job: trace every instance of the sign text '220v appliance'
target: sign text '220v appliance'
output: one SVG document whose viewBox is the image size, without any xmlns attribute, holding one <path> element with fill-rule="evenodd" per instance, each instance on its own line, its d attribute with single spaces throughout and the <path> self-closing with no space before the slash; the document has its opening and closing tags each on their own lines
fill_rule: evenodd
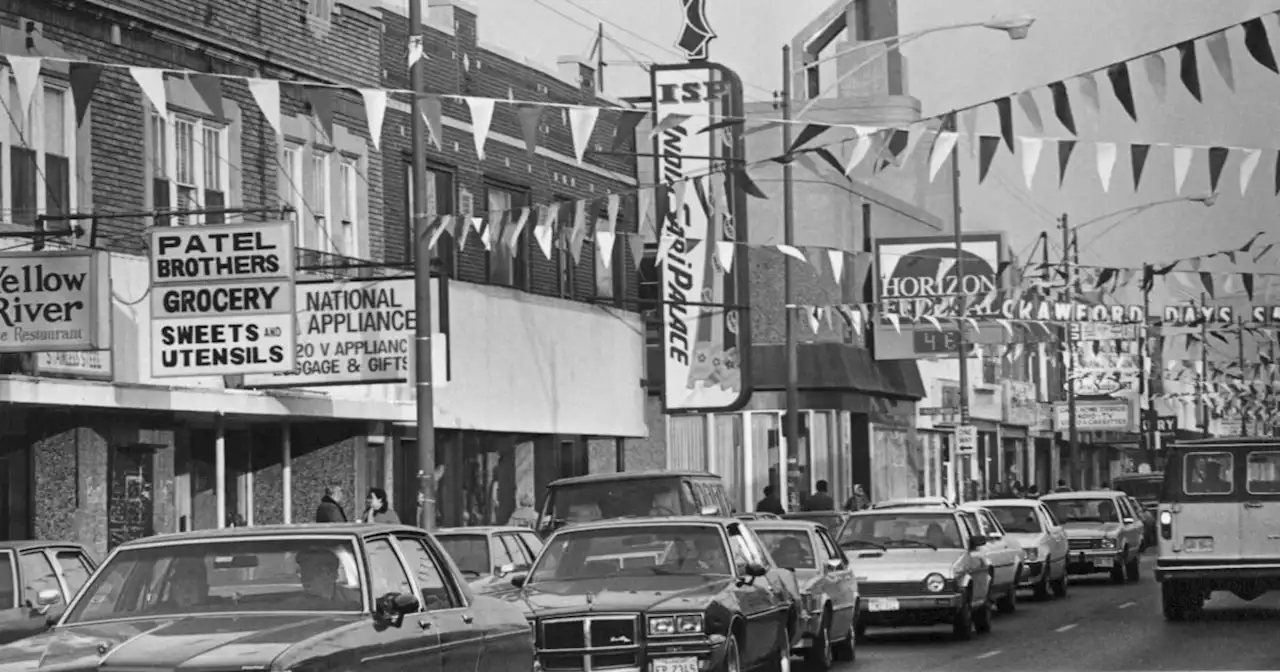
<svg viewBox="0 0 1280 672">
<path fill-rule="evenodd" d="M 721 65 L 703 62 L 653 66 L 651 74 L 654 119 L 661 120 L 673 114 L 687 116 L 688 120 L 654 137 L 655 173 L 658 183 L 669 188 L 658 191 L 656 215 L 661 254 L 661 302 L 658 308 L 662 330 L 664 408 L 669 412 L 708 412 L 737 410 L 751 397 L 747 251 L 736 246 L 732 263 L 722 264 L 717 252 L 717 242 L 745 242 L 747 226 L 745 195 L 732 168 L 740 167 L 744 155 L 741 123 L 707 129 L 721 119 L 742 117 L 742 84 L 735 73 Z M 669 189 L 681 183 L 686 197 L 679 205 Z"/>
</svg>

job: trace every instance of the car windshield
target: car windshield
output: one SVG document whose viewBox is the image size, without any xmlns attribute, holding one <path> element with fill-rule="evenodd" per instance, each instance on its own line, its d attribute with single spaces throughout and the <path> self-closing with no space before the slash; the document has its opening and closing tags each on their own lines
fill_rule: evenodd
<svg viewBox="0 0 1280 672">
<path fill-rule="evenodd" d="M 1163 486 L 1162 481 L 1162 476 L 1150 478 L 1115 480 L 1114 487 L 1118 490 L 1137 499 L 1141 502 L 1159 500 Z"/>
<path fill-rule="evenodd" d="M 577 531 L 570 529 L 561 531 L 549 540 L 529 575 L 527 583 L 597 579 L 620 576 L 685 575 L 732 575 L 731 563 L 719 526 L 677 525 L 664 526 L 652 525 L 636 525 Z"/>
<path fill-rule="evenodd" d="M 636 479 L 581 483 L 568 486 L 558 486 L 552 489 L 544 510 L 542 523 L 579 523 L 628 517 L 667 516 L 696 514 L 689 490 L 679 478 L 660 478 L 656 479 Z"/>
<path fill-rule="evenodd" d="M 454 561 L 461 573 L 468 578 L 477 578 L 491 573 L 490 560 L 490 551 L 487 536 L 475 534 L 448 534 L 437 535 L 437 539 L 445 551 Z"/>
<path fill-rule="evenodd" d="M 848 520 L 840 531 L 838 541 L 842 547 L 855 548 L 860 546 L 901 547 L 916 547 L 940 549 L 951 549 L 962 548 L 962 541 L 954 514 L 949 512 L 931 513 L 898 513 L 891 510 L 883 513 L 855 515 Z"/>
<path fill-rule="evenodd" d="M 1044 501 L 1056 518 L 1064 523 L 1081 522 L 1108 523 L 1120 522 L 1119 514 L 1114 503 L 1110 499 L 1096 498 L 1082 498 L 1078 499 L 1053 499 Z"/>
<path fill-rule="evenodd" d="M 987 507 L 1007 533 L 1039 533 L 1043 531 L 1041 524 L 1034 507 L 1006 505 Z"/>
<path fill-rule="evenodd" d="M 800 513 L 788 514 L 784 517 L 789 520 L 802 520 L 815 522 L 823 525 L 833 534 L 839 531 L 844 519 L 838 514 L 827 512 L 804 512 Z"/>
<path fill-rule="evenodd" d="M 816 567 L 815 555 L 810 536 L 808 532 L 801 530 L 763 530 L 756 528 L 755 532 L 778 567 L 793 569 L 811 569 Z"/>
<path fill-rule="evenodd" d="M 364 595 L 355 547 L 349 539 L 292 536 L 284 539 L 193 540 L 188 543 L 123 549 L 113 555 L 83 589 L 64 622 L 80 623 L 127 618 L 225 612 L 362 612 Z"/>
</svg>

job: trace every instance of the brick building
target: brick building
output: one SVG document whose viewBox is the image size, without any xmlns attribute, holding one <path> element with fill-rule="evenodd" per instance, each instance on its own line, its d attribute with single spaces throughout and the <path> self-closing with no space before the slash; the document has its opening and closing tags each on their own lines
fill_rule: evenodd
<svg viewBox="0 0 1280 672">
<path fill-rule="evenodd" d="M 151 227 L 278 219 L 283 205 L 293 210 L 300 268 L 318 277 L 368 275 L 367 261 L 396 265 L 410 260 L 408 97 L 392 93 L 378 148 L 371 141 L 359 87 L 407 89 L 408 22 L 400 4 L 374 1 L 209 3 L 202 11 L 160 0 L 84 1 L 16 0 L 0 9 L 0 53 L 45 58 L 29 119 L 22 116 L 11 65 L 0 63 L 0 96 L 18 116 L 0 124 L 0 235 L 31 231 L 40 215 L 95 214 L 96 246 L 110 251 L 113 349 L 90 354 L 0 354 L 0 538 L 76 538 L 102 549 L 120 540 L 153 533 L 219 526 L 237 518 L 249 524 L 308 520 L 326 484 L 337 481 L 358 494 L 375 485 L 391 490 L 402 516 L 412 518 L 413 423 L 412 389 L 405 384 L 254 390 L 238 377 L 152 378 L 146 232 Z M 437 463 L 445 465 L 440 506 L 445 524 L 497 520 L 552 477 L 621 467 L 622 437 L 643 435 L 642 346 L 628 247 L 619 240 L 610 265 L 596 259 L 589 240 L 577 262 L 559 248 L 548 261 L 526 228 L 515 256 L 487 252 L 474 234 L 458 252 L 446 234 L 436 249 L 448 294 L 448 382 L 437 389 Z M 561 200 L 599 199 L 636 188 L 635 167 L 601 155 L 576 163 L 568 126 L 559 108 L 545 109 L 536 156 L 528 155 L 513 106 L 497 104 L 483 162 L 476 157 L 466 104 L 445 98 L 441 150 L 430 145 L 432 212 L 463 217 Z M 423 31 L 430 92 L 580 105 L 611 105 L 594 94 L 589 70 L 572 59 L 559 65 L 566 78 L 481 44 L 476 11 L 460 3 L 431 1 Z M 280 136 L 262 114 L 242 77 L 282 80 Z M 70 88 L 73 61 L 105 63 L 82 122 Z M 165 114 L 159 114 L 125 66 L 165 68 Z M 330 102 L 291 82 L 347 85 Z M 597 150 L 611 138 L 614 118 L 603 112 L 593 138 Z M 635 231 L 634 199 L 624 198 L 618 231 Z M 223 215 L 155 214 L 218 207 L 247 210 Z M 3 246 L 27 245 L 30 239 L 8 237 Z M 319 108 L 332 104 L 331 126 Z"/>
</svg>

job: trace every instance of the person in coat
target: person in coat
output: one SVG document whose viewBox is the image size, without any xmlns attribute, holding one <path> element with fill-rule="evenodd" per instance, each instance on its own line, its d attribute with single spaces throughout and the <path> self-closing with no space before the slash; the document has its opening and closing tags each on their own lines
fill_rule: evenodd
<svg viewBox="0 0 1280 672">
<path fill-rule="evenodd" d="M 344 491 L 341 485 L 331 484 L 325 488 L 325 492 L 316 510 L 315 521 L 321 523 L 349 522 L 342 505 L 344 500 Z"/>
<path fill-rule="evenodd" d="M 816 492 L 805 501 L 804 511 L 831 511 L 835 510 L 834 500 L 828 492 L 829 486 L 827 480 L 818 480 L 815 485 Z"/>
<path fill-rule="evenodd" d="M 778 496 L 774 487 L 770 485 L 765 487 L 763 491 L 764 497 L 757 503 L 756 510 L 758 512 L 772 513 L 778 515 L 782 515 L 786 512 Z"/>
<path fill-rule="evenodd" d="M 401 522 L 395 511 L 389 508 L 388 496 L 384 489 L 374 487 L 370 489 L 366 497 L 366 507 L 361 519 L 364 523 L 380 523 L 397 524 Z"/>
</svg>

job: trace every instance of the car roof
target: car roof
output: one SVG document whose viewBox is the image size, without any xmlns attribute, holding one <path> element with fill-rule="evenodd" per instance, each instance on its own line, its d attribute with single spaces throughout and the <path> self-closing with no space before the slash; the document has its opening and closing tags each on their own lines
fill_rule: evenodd
<svg viewBox="0 0 1280 672">
<path fill-rule="evenodd" d="M 873 504 L 872 508 L 907 505 L 947 506 L 949 507 L 955 505 L 944 497 L 934 496 L 928 496 L 926 497 L 916 497 L 888 499 Z"/>
<path fill-rule="evenodd" d="M 954 513 L 958 510 L 956 508 L 937 506 L 905 506 L 889 508 L 864 510 L 852 513 L 850 517 L 856 517 L 874 515 L 924 514 Z"/>
<path fill-rule="evenodd" d="M 589 483 L 642 480 L 650 480 L 680 478 L 698 478 L 722 480 L 720 476 L 708 472 L 686 471 L 645 471 L 641 472 L 625 472 L 593 474 L 562 478 L 551 482 L 547 487 L 556 487 Z"/>
<path fill-rule="evenodd" d="M 580 532 L 581 531 L 622 527 L 637 527 L 671 525 L 692 526 L 724 526 L 732 524 L 742 524 L 750 522 L 730 517 L 696 516 L 671 516 L 665 517 L 651 516 L 647 517 L 615 518 L 574 524 L 557 532 L 566 531 Z"/>
<path fill-rule="evenodd" d="M 469 527 L 459 527 L 441 528 L 433 533 L 437 536 L 467 534 L 480 535 L 491 535 L 504 532 L 518 532 L 533 533 L 532 528 L 517 526 L 471 526 Z"/>
<path fill-rule="evenodd" d="M 1081 499 L 1111 499 L 1117 497 L 1123 497 L 1127 496 L 1122 491 L 1114 490 L 1100 490 L 1073 491 L 1054 493 L 1049 493 L 1042 496 L 1040 500 L 1058 500 Z"/>
<path fill-rule="evenodd" d="M 851 512 L 845 511 L 826 510 L 822 511 L 786 512 L 779 517 L 784 520 L 808 520 L 814 517 L 847 517 Z"/>
<path fill-rule="evenodd" d="M 131 541 L 121 544 L 120 548 L 143 546 L 159 542 L 168 543 L 191 540 L 214 540 L 251 537 L 264 537 L 334 535 L 367 536 L 382 533 L 407 532 L 422 533 L 423 529 L 403 524 L 392 524 L 347 522 L 345 523 L 315 523 L 233 527 L 217 529 L 160 534 Z"/>
<path fill-rule="evenodd" d="M 1143 474 L 1123 474 L 1112 478 L 1112 483 L 1126 481 L 1149 480 L 1163 480 L 1164 471 L 1154 471 Z"/>
<path fill-rule="evenodd" d="M 756 520 L 745 521 L 750 528 L 754 530 L 799 530 L 812 531 L 819 528 L 825 529 L 825 526 L 815 521 L 789 519 L 758 519 Z"/>
<path fill-rule="evenodd" d="M 50 548 L 74 548 L 82 550 L 87 550 L 85 546 L 79 543 L 70 541 L 26 540 L 6 540 L 0 542 L 0 550 L 9 550 L 18 552 L 37 549 Z"/>
<path fill-rule="evenodd" d="M 1002 506 L 1035 506 L 1036 500 L 1032 499 L 1014 498 L 1002 498 L 1000 499 L 979 500 L 962 504 L 961 503 L 960 508 L 973 507 L 979 507 L 988 508 Z"/>
</svg>

